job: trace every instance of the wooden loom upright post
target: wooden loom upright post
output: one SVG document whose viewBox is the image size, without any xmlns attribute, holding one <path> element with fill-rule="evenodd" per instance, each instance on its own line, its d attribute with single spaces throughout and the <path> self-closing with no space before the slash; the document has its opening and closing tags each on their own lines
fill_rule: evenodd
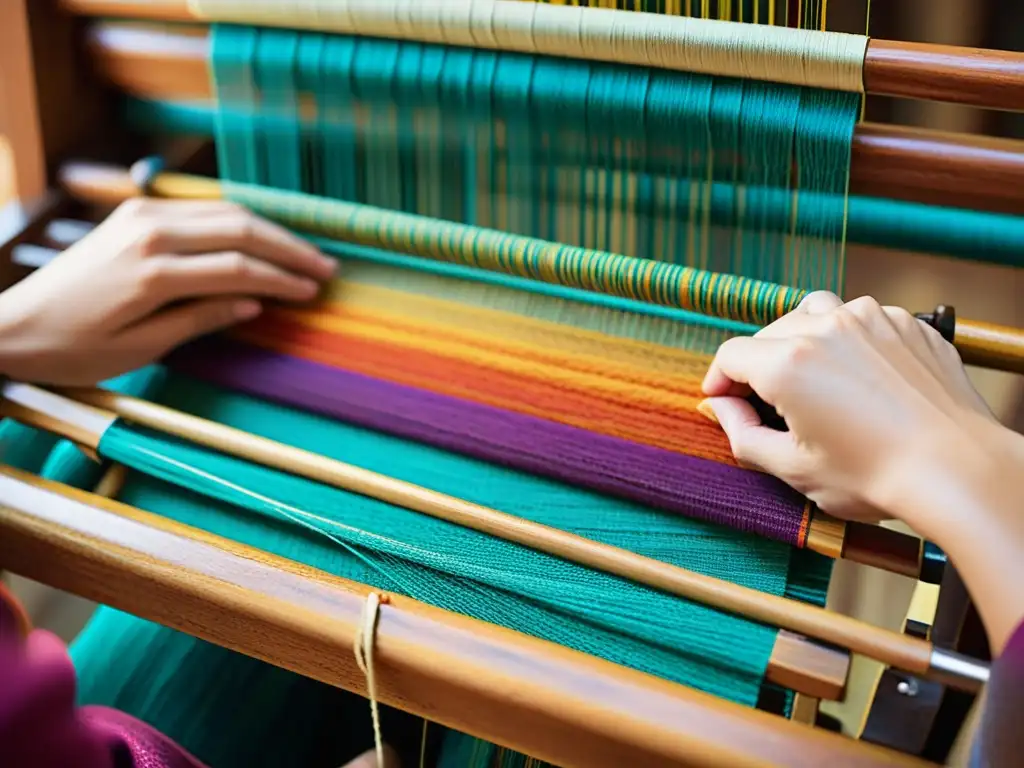
<svg viewBox="0 0 1024 768">
<path fill-rule="evenodd" d="M 0 205 L 14 200 L 35 198 L 43 194 L 47 185 L 45 156 L 41 128 L 28 14 L 28 0 L 15 0 L 4 3 L 0 11 L 0 172 L 3 176 L 0 186 Z"/>
</svg>

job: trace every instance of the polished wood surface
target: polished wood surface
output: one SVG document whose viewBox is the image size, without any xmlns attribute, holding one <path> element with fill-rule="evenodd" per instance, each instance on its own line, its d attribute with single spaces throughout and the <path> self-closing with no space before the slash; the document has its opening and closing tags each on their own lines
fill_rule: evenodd
<svg viewBox="0 0 1024 768">
<path fill-rule="evenodd" d="M 977 107 L 1017 111 L 1024 110 L 1024 53 L 942 45 L 891 41 L 872 39 L 869 44 L 864 67 L 864 89 L 871 94 L 955 103 Z"/>
<path fill-rule="evenodd" d="M 912 578 L 918 578 L 923 550 L 923 541 L 879 525 L 851 522 L 846 525 L 846 534 L 843 544 L 843 552 L 844 558 L 875 567 L 902 574 Z"/>
<path fill-rule="evenodd" d="M 850 193 L 874 197 L 891 198 L 994 211 L 1024 213 L 1024 142 L 947 134 L 926 129 L 869 124 L 857 126 L 852 146 Z M 207 62 L 208 47 L 207 30 L 203 27 L 167 27 L 119 22 L 94 23 L 86 32 L 87 48 L 99 76 L 132 95 L 153 100 L 209 102 L 212 98 Z"/>
<path fill-rule="evenodd" d="M 954 342 L 965 364 L 1014 372 L 1024 374 L 1024 330 L 976 321 L 957 319 L 955 331 Z"/>
<path fill-rule="evenodd" d="M 11 178 L 6 190 L 18 200 L 27 202 L 41 198 L 46 191 L 47 181 L 43 138 L 39 123 L 40 117 L 29 24 L 29 8 L 26 0 L 7 0 L 0 9 L 0 151 L 3 155 L 3 167 Z"/>
<path fill-rule="evenodd" d="M 747 767 L 760 766 L 922 766 L 921 761 L 742 707 L 515 632 L 448 613 L 400 596 L 386 595 L 378 626 L 375 651 L 378 694 L 382 702 L 568 768 L 619 768 L 628 765 Z M 157 622 L 319 680 L 365 695 L 365 679 L 354 662 L 353 641 L 369 588 L 66 486 L 51 483 L 4 467 L 0 471 L 0 567 Z"/>
<path fill-rule="evenodd" d="M 927 204 L 1014 214 L 1024 214 L 1024 141 L 951 133 L 914 127 L 863 123 L 857 127 L 853 142 L 850 175 L 850 194 L 911 201 Z"/>
<path fill-rule="evenodd" d="M 864 87 L 867 93 L 917 99 L 926 99 L 999 109 L 1024 110 L 1024 53 L 933 45 L 871 39 L 868 43 L 864 64 Z M 72 13 L 95 16 L 156 19 L 179 21 L 200 20 L 190 9 L 187 0 L 158 0 L 154 2 L 123 0 L 60 0 L 64 9 Z"/>
</svg>

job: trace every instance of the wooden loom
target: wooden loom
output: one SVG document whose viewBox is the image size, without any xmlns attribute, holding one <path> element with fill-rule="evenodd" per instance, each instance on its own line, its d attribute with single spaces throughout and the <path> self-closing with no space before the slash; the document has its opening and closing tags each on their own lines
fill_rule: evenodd
<svg viewBox="0 0 1024 768">
<path fill-rule="evenodd" d="M 918 764 L 913 758 L 749 711 L 583 655 L 395 597 L 383 609 L 377 638 L 381 700 L 562 765 L 684 764 L 691 765 L 820 764 L 829 759 L 852 765 Z M 0 562 L 4 567 L 341 687 L 362 692 L 366 688 L 350 651 L 366 588 L 66 487 L 57 487 L 12 470 L 4 472 Z M 168 147 L 129 146 L 111 156 L 98 138 L 117 129 L 103 119 L 101 83 L 153 98 L 209 98 L 204 30 L 182 32 L 103 21 L 79 26 L 71 14 L 194 22 L 185 2 L 132 3 L 67 0 L 57 3 L 13 4 L 2 20 L 5 100 L 0 129 L 12 143 L 19 203 L 6 212 L 3 246 L 8 282 L 49 257 L 29 244 L 59 250 L 86 231 L 79 223 L 142 190 L 125 168 L 138 157 L 161 151 L 169 166 L 203 171 L 202 151 L 187 141 Z M 854 144 L 852 188 L 860 192 L 1020 214 L 1024 158 L 1019 145 L 879 126 L 861 126 Z M 839 698 L 845 683 L 849 655 L 804 638 L 817 637 L 882 659 L 928 681 L 921 685 L 965 687 L 963 678 L 933 668 L 934 653 L 958 648 L 960 636 L 900 637 L 818 615 L 801 620 L 783 607 L 765 617 L 802 634 L 780 634 L 768 677 L 811 698 Z M 869 92 L 1008 108 L 1024 107 L 1024 56 L 872 41 L 864 73 Z M 816 550 L 955 587 L 955 573 L 927 543 L 868 526 L 844 526 L 821 516 L 812 532 Z M 6 413 L 57 430 L 87 448 L 95 448 L 96 423 L 115 413 L 141 421 L 157 417 L 133 401 L 72 392 L 73 402 L 41 399 L 33 390 L 7 388 Z M 966 361 L 1020 372 L 1024 366 L 1024 333 L 960 320 L 949 329 L 950 313 L 936 312 L 931 320 L 952 334 Z M 190 197 L 218 196 L 217 186 L 194 176 L 163 174 L 147 180 L 150 194 Z M 968 614 L 970 608 L 954 588 L 943 588 L 945 616 Z M 121 166 L 78 162 L 79 153 L 105 154 Z M 74 67 L 70 52 L 84 53 L 94 65 Z M 941 663 L 971 666 L 969 661 L 946 653 Z M 903 747 L 883 732 L 878 742 Z M 515 699 L 497 692 L 515 685 Z"/>
</svg>

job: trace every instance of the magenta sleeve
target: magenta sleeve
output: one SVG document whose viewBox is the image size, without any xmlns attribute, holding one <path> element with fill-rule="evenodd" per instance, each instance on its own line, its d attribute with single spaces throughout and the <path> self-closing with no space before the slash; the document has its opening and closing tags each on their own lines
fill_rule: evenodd
<svg viewBox="0 0 1024 768">
<path fill-rule="evenodd" d="M 6 591 L 0 588 L 0 757 L 0 762 L 8 768 L 132 768 L 202 768 L 200 763 L 168 739 L 145 724 L 119 712 L 105 708 L 76 706 L 76 673 L 64 644 L 53 634 L 39 630 L 26 633 L 21 614 Z"/>
<path fill-rule="evenodd" d="M 998 658 L 992 665 L 980 721 L 972 753 L 972 768 L 1016 768 L 1024 764 L 1024 622 L 1016 630 Z"/>
</svg>

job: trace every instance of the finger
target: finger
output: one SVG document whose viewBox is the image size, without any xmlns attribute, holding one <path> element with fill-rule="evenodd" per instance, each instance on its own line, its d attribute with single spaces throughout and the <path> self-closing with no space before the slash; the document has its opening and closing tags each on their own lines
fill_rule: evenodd
<svg viewBox="0 0 1024 768">
<path fill-rule="evenodd" d="M 166 221 L 160 224 L 151 244 L 154 253 L 170 253 L 193 254 L 224 252 L 242 252 L 273 264 L 286 270 L 318 280 L 327 280 L 335 273 L 336 261 L 322 254 L 312 245 L 277 225 L 236 207 L 227 212 L 216 215 L 167 217 Z"/>
<path fill-rule="evenodd" d="M 806 295 L 795 310 L 808 314 L 823 314 L 844 305 L 842 299 L 835 294 L 827 291 L 815 291 Z"/>
<path fill-rule="evenodd" d="M 783 477 L 797 459 L 797 448 L 791 433 L 774 430 L 763 425 L 760 416 L 749 402 L 738 398 L 726 397 L 722 398 L 710 398 L 703 401 L 698 409 L 707 416 L 709 410 L 728 438 L 735 458 L 743 466 Z"/>
<path fill-rule="evenodd" d="M 157 359 L 181 344 L 204 335 L 225 329 L 239 323 L 254 319 L 262 310 L 260 303 L 251 299 L 241 299 L 236 297 L 203 299 L 183 304 L 155 314 L 125 331 L 118 340 L 119 344 L 151 359 Z"/>
<path fill-rule="evenodd" d="M 943 366 L 942 359 L 935 354 L 935 347 L 930 343 L 929 335 L 938 333 L 904 309 L 897 307 L 885 306 L 883 310 L 896 331 L 900 342 L 909 349 L 917 360 L 928 368 L 936 377 L 941 378 L 943 373 Z"/>
<path fill-rule="evenodd" d="M 309 301 L 317 295 L 321 285 L 309 277 L 301 277 L 272 264 L 239 252 L 229 252 L 187 257 L 165 256 L 153 258 L 146 263 L 145 269 L 152 271 L 143 289 L 147 292 L 146 301 L 151 302 L 150 311 L 165 303 L 221 294 L 239 296 L 243 295 L 287 301 Z"/>
<path fill-rule="evenodd" d="M 774 393 L 765 389 L 766 384 L 773 376 L 791 345 L 788 339 L 736 337 L 721 345 L 702 383 L 702 392 L 709 397 L 741 396 L 741 392 L 756 391 L 760 397 L 770 404 L 775 405 L 773 398 Z"/>
<path fill-rule="evenodd" d="M 817 316 L 825 314 L 843 306 L 843 301 L 835 294 L 825 291 L 816 291 L 806 295 L 797 308 L 757 332 L 755 336 L 759 338 L 778 338 L 811 332 L 815 325 Z"/>
<path fill-rule="evenodd" d="M 861 296 L 843 305 L 840 312 L 857 321 L 861 327 L 867 330 L 873 339 L 886 342 L 901 341 L 909 341 L 902 339 L 899 328 L 890 315 L 877 300 L 869 296 Z"/>
</svg>

